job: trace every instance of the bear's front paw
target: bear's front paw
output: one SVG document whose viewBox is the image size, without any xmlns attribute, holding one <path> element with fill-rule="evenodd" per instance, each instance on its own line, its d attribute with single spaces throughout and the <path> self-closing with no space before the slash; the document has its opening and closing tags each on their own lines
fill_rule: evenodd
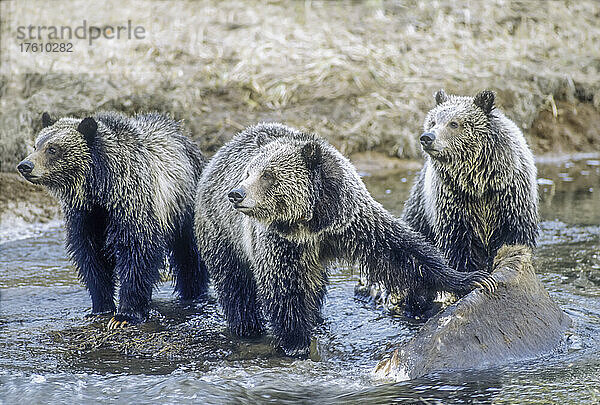
<svg viewBox="0 0 600 405">
<path fill-rule="evenodd" d="M 107 329 L 110 330 L 121 328 L 125 328 L 126 326 L 135 324 L 141 322 L 141 319 L 130 315 L 124 314 L 117 314 L 110 319 L 109 323 L 108 321 Z"/>
<path fill-rule="evenodd" d="M 494 293 L 498 286 L 498 284 L 492 274 L 486 272 L 478 271 L 471 274 L 471 289 L 480 288 L 484 290 L 489 292 Z"/>
</svg>

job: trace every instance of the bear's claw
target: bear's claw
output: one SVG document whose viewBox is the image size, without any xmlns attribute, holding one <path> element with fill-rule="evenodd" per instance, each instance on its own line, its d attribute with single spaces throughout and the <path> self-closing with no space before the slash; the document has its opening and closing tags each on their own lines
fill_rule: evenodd
<svg viewBox="0 0 600 405">
<path fill-rule="evenodd" d="M 117 329 L 118 328 L 122 328 L 126 327 L 128 323 L 126 320 L 122 320 L 122 321 L 117 320 L 113 317 L 108 323 L 107 328 L 109 330 Z"/>
<path fill-rule="evenodd" d="M 108 322 L 107 329 L 110 330 L 125 328 L 130 325 L 132 325 L 142 321 L 141 319 L 139 320 L 132 316 L 128 315 L 121 314 L 117 314 L 111 318 Z"/>
<path fill-rule="evenodd" d="M 497 282 L 494 278 L 490 276 L 490 277 L 483 279 L 479 281 L 474 281 L 474 285 L 478 288 L 482 289 L 491 293 L 495 292 L 497 288 Z"/>
</svg>

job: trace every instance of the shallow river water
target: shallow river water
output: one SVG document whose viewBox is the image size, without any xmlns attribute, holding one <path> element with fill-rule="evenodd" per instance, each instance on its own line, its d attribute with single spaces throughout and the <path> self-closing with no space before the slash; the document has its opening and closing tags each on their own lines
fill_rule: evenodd
<svg viewBox="0 0 600 405">
<path fill-rule="evenodd" d="M 180 307 L 174 302 L 170 282 L 163 283 L 154 296 L 154 315 L 149 327 L 159 329 L 165 325 L 175 325 L 179 328 L 196 328 L 201 332 L 189 357 L 166 358 L 147 355 L 128 355 L 116 350 L 75 350 L 54 338 L 61 333 L 95 325 L 83 316 L 90 310 L 90 300 L 66 257 L 62 242 L 64 235 L 59 223 L 0 231 L 0 403 L 111 403 L 132 402 L 189 403 L 411 403 L 600 403 L 600 159 L 596 156 L 579 156 L 538 162 L 540 192 L 541 236 L 535 262 L 536 270 L 551 295 L 574 321 L 564 348 L 543 358 L 495 369 L 435 375 L 415 380 L 396 383 L 377 381 L 371 375 L 372 368 L 395 347 L 413 336 L 419 326 L 401 318 L 395 318 L 368 302 L 355 298 L 353 291 L 359 276 L 358 269 L 340 267 L 332 270 L 330 287 L 324 310 L 324 322 L 316 333 L 316 354 L 312 360 L 297 360 L 284 357 L 270 350 L 268 337 L 257 341 L 240 341 L 229 335 L 214 298 L 191 307 Z M 374 197 L 395 214 L 400 213 L 416 171 L 397 170 L 378 173 L 363 173 L 363 178 Z"/>
</svg>

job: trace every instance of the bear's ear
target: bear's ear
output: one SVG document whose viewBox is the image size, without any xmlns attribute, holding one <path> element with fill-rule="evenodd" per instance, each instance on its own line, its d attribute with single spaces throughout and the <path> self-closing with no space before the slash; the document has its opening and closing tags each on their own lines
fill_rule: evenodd
<svg viewBox="0 0 600 405">
<path fill-rule="evenodd" d="M 44 112 L 42 115 L 42 128 L 45 128 L 50 126 L 54 124 L 55 121 L 52 120 L 50 116 L 47 112 Z"/>
<path fill-rule="evenodd" d="M 321 147 L 318 143 L 314 141 L 310 141 L 303 146 L 301 152 L 302 156 L 306 163 L 308 168 L 312 170 L 321 162 L 321 158 L 322 152 Z"/>
<path fill-rule="evenodd" d="M 487 90 L 485 90 L 478 93 L 474 98 L 474 105 L 482 109 L 485 114 L 489 115 L 494 108 L 495 96 L 494 92 Z"/>
<path fill-rule="evenodd" d="M 84 137 L 89 146 L 93 141 L 97 131 L 97 124 L 94 119 L 90 117 L 85 117 L 80 123 L 77 128 L 77 131 L 84 135 Z"/>
<path fill-rule="evenodd" d="M 270 134 L 264 131 L 261 131 L 256 134 L 255 138 L 255 142 L 258 147 L 261 147 L 266 144 L 270 141 Z"/>
<path fill-rule="evenodd" d="M 437 105 L 441 104 L 447 101 L 448 99 L 448 97 L 444 90 L 445 89 L 440 89 L 434 95 L 436 102 Z"/>
</svg>

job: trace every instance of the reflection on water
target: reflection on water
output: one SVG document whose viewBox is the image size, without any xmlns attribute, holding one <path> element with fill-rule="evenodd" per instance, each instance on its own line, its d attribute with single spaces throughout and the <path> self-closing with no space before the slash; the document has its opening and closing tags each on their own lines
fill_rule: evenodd
<svg viewBox="0 0 600 405">
<path fill-rule="evenodd" d="M 590 156 L 576 160 L 546 161 L 538 163 L 542 236 L 536 255 L 536 268 L 548 290 L 574 321 L 568 348 L 539 360 L 486 371 L 453 373 L 394 384 L 383 384 L 371 379 L 370 370 L 390 350 L 413 335 L 418 326 L 390 316 L 370 304 L 353 298 L 353 289 L 358 276 L 357 269 L 341 267 L 334 269 L 324 313 L 325 321 L 316 333 L 315 361 L 289 359 L 272 350 L 269 337 L 246 342 L 230 336 L 214 298 L 191 307 L 182 307 L 173 300 L 170 283 L 166 283 L 156 292 L 152 319 L 148 324 L 113 337 L 103 334 L 103 321 L 83 319 L 90 306 L 89 297 L 79 283 L 62 247 L 63 232 L 59 228 L 43 229 L 26 239 L 0 241 L 0 285 L 3 291 L 0 306 L 0 402 L 12 403 L 19 399 L 34 402 L 158 401 L 162 402 L 247 403 L 267 402 L 288 403 L 383 403 L 407 401 L 467 403 L 518 403 L 533 398 L 537 401 L 579 403 L 600 401 L 600 301 L 600 161 Z M 401 171 L 365 175 L 364 180 L 376 199 L 396 214 L 400 213 L 416 172 Z"/>
</svg>

